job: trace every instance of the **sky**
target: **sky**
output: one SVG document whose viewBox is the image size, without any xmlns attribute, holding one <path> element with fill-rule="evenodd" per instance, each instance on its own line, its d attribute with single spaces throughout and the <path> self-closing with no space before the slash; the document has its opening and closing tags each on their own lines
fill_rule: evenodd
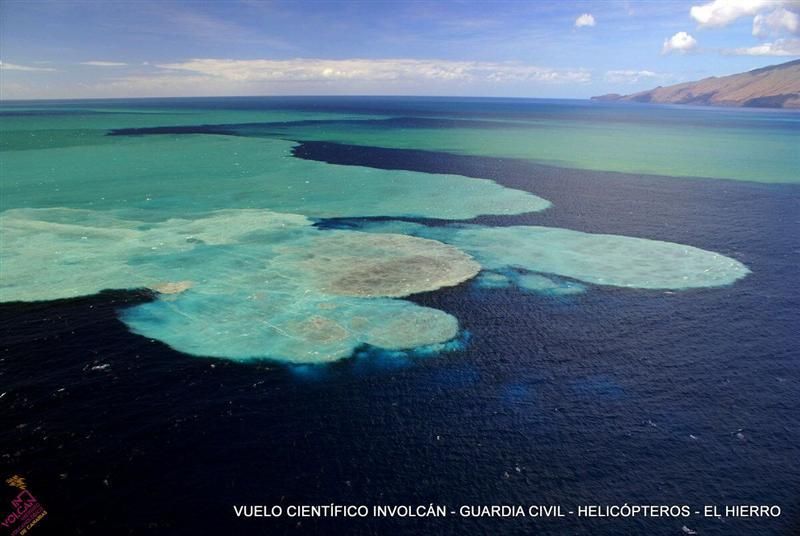
<svg viewBox="0 0 800 536">
<path fill-rule="evenodd" d="M 735 73 L 800 58 L 800 0 L 657 0 L 541 1 L 315 0 L 109 0 L 0 0 L 0 99 L 81 98 L 238 95 L 426 95 L 581 98 L 612 92 L 625 94 L 658 86 Z"/>
</svg>

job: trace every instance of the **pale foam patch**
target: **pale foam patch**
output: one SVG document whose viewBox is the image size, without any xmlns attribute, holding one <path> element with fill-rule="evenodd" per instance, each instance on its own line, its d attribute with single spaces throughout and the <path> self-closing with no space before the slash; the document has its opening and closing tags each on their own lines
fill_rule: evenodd
<svg viewBox="0 0 800 536">
<path fill-rule="evenodd" d="M 401 232 L 434 239 L 450 244 L 472 255 L 485 269 L 502 273 L 513 268 L 520 268 L 527 271 L 562 276 L 593 284 L 648 289 L 685 289 L 729 285 L 749 273 L 748 268 L 736 260 L 714 252 L 676 243 L 613 235 L 587 233 L 564 229 L 533 226 L 492 227 L 472 226 L 430 227 L 417 224 L 400 222 L 366 224 L 364 228 L 373 232 Z M 528 289 L 552 287 L 552 284 L 538 278 L 530 277 L 521 279 L 516 283 Z"/>
<path fill-rule="evenodd" d="M 419 306 L 407 301 L 384 298 L 363 299 L 353 298 L 328 298 L 322 302 L 318 296 L 290 293 L 281 295 L 287 289 L 277 289 L 244 299 L 231 284 L 231 294 L 199 291 L 188 292 L 174 301 L 156 301 L 123 311 L 122 319 L 134 332 L 160 340 L 177 350 L 189 354 L 243 360 L 269 358 L 295 363 L 321 363 L 349 357 L 357 347 L 367 344 L 389 350 L 409 349 L 446 342 L 456 337 L 459 328 L 456 318 L 441 311 Z"/>
<path fill-rule="evenodd" d="M 395 234 L 380 235 L 359 233 L 335 234 L 324 233 L 301 248 L 295 245 L 276 248 L 281 252 L 280 262 L 297 267 L 309 276 L 318 291 L 332 295 L 400 297 L 453 285 L 471 278 L 479 272 L 481 266 L 458 249 L 436 241 Z"/>
<path fill-rule="evenodd" d="M 305 217 L 256 210 L 220 211 L 200 220 L 172 219 L 159 224 L 116 218 L 109 212 L 58 208 L 54 209 L 16 209 L 0 213 L 0 228 L 3 232 L 2 249 L 2 280 L 0 284 L 0 301 L 31 301 L 67 298 L 92 294 L 104 289 L 149 287 L 158 290 L 171 280 L 159 256 L 191 251 L 200 245 L 234 244 L 239 238 L 260 228 L 266 230 L 309 227 L 311 223 Z M 186 280 L 176 268 L 175 281 Z"/>
<path fill-rule="evenodd" d="M 303 216 L 259 210 L 226 210 L 193 220 L 173 218 L 159 223 L 117 218 L 107 212 L 61 209 L 24 209 L 7 211 L 0 215 L 0 226 L 4 230 L 1 301 L 31 301 L 89 295 L 108 288 L 150 288 L 162 294 L 156 301 L 124 311 L 121 318 L 137 333 L 157 339 L 184 353 L 240 359 L 269 358 L 299 363 L 324 362 L 348 356 L 361 344 L 394 350 L 442 344 L 458 335 L 458 320 L 443 312 L 392 298 L 454 285 L 473 277 L 481 267 L 457 248 L 429 239 L 389 234 L 376 235 L 357 231 L 319 231 Z"/>
<path fill-rule="evenodd" d="M 151 289 L 161 294 L 165 294 L 169 295 L 182 293 L 192 287 L 192 281 L 177 281 L 175 282 L 161 282 L 150 286 Z"/>
<path fill-rule="evenodd" d="M 522 267 L 531 271 L 563 276 L 594 284 L 649 289 L 680 289 L 717 286 L 730 284 L 748 273 L 748 269 L 740 262 L 716 253 L 681 244 L 623 236 L 585 233 L 564 229 L 540 227 L 515 226 L 494 228 L 468 227 L 456 230 L 453 235 L 452 244 L 472 254 L 487 268 Z M 523 281 L 525 287 L 541 285 L 541 280 Z"/>
<path fill-rule="evenodd" d="M 116 220 L 105 214 L 91 215 L 89 211 L 76 211 L 64 209 L 29 210 L 21 209 L 0 213 L 0 228 L 2 232 L 2 277 L 0 281 L 0 301 L 27 301 L 48 300 L 88 295 L 107 288 L 131 288 L 147 286 L 148 280 L 161 281 L 160 277 L 126 265 L 125 259 L 136 254 L 148 254 L 150 247 L 144 237 L 146 233 L 136 229 L 134 223 Z M 75 223 L 63 223 L 71 217 Z"/>
</svg>

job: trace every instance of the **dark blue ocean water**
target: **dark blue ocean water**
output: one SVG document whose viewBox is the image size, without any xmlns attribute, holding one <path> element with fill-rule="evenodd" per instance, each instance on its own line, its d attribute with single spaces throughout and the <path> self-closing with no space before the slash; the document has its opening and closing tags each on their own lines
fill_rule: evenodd
<svg viewBox="0 0 800 536">
<path fill-rule="evenodd" d="M 683 534 L 683 525 L 703 535 L 798 534 L 800 528 L 800 186 L 721 180 L 682 179 L 553 168 L 524 161 L 320 143 L 299 144 L 295 156 L 339 163 L 481 176 L 543 196 L 555 204 L 543 213 L 475 220 L 488 225 L 533 224 L 674 241 L 717 251 L 746 263 L 753 273 L 731 287 L 671 293 L 596 287 L 586 294 L 555 298 L 509 289 L 482 290 L 469 283 L 412 298 L 455 315 L 470 335 L 464 349 L 437 356 L 405 358 L 371 353 L 324 367 L 288 367 L 274 363 L 244 364 L 185 356 L 157 342 L 133 335 L 116 319 L 120 309 L 151 298 L 146 292 L 107 292 L 87 298 L 41 303 L 0 305 L 2 320 L 0 460 L 5 473 L 21 473 L 50 514 L 30 534 Z M 332 504 L 429 505 L 555 504 L 572 511 L 580 505 L 685 504 L 700 511 L 704 505 L 776 504 L 783 510 L 778 519 L 626 519 L 429 519 L 235 519 L 233 504 Z M 321 227 L 359 226 L 359 220 L 319 221 Z"/>
</svg>

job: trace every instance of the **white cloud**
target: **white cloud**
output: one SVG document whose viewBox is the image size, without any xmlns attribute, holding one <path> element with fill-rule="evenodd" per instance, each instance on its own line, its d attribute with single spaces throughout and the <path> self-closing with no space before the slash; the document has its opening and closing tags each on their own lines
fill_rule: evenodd
<svg viewBox="0 0 800 536">
<path fill-rule="evenodd" d="M 101 67 L 117 67 L 126 66 L 128 63 L 109 61 L 99 61 L 93 60 L 95 61 L 89 61 L 81 62 L 81 66 L 82 65 Z"/>
<path fill-rule="evenodd" d="M 34 67 L 4 62 L 0 61 L 0 69 L 4 70 L 13 71 L 41 72 L 53 72 L 57 70 L 53 68 L 39 67 Z"/>
<path fill-rule="evenodd" d="M 500 95 L 552 96 L 564 94 L 564 86 L 569 86 L 566 91 L 578 91 L 577 87 L 592 81 L 592 72 L 586 68 L 566 69 L 544 67 L 518 62 L 497 62 L 397 59 L 359 59 L 337 60 L 307 59 L 275 60 L 191 59 L 186 61 L 156 65 L 121 76 L 106 76 L 120 72 L 113 69 L 97 69 L 95 79 L 64 80 L 56 84 L 33 83 L 14 79 L 10 75 L 0 77 L 0 90 L 5 98 L 79 98 L 254 95 L 356 95 Z"/>
<path fill-rule="evenodd" d="M 697 21 L 701 27 L 724 27 L 742 17 L 753 17 L 752 26 L 752 35 L 760 39 L 773 38 L 773 42 L 765 42 L 754 46 L 735 48 L 721 49 L 722 54 L 733 55 L 774 56 L 789 56 L 800 55 L 800 40 L 788 37 L 800 34 L 800 16 L 797 11 L 800 7 L 800 0 L 714 0 L 705 4 L 694 6 L 690 9 L 690 16 Z M 665 42 L 663 53 L 676 49 Z"/>
<path fill-rule="evenodd" d="M 239 94 L 242 84 L 236 83 L 207 76 L 160 74 L 156 75 L 138 75 L 116 78 L 98 83 L 92 89 L 90 95 L 109 96 L 125 95 L 146 96 L 218 96 Z"/>
<path fill-rule="evenodd" d="M 772 42 L 763 43 L 756 46 L 724 50 L 723 52 L 730 55 L 768 56 L 800 56 L 800 39 L 779 39 Z"/>
<path fill-rule="evenodd" d="M 673 52 L 685 53 L 697 48 L 697 43 L 696 39 L 686 32 L 678 32 L 671 37 L 665 40 L 662 47 L 662 54 L 667 54 Z"/>
<path fill-rule="evenodd" d="M 592 14 L 588 13 L 584 13 L 577 17 L 574 24 L 575 28 L 588 27 L 594 27 L 596 23 L 594 18 Z"/>
<path fill-rule="evenodd" d="M 689 15 L 703 27 L 720 27 L 725 26 L 730 23 L 743 16 L 751 16 L 765 8 L 772 7 L 776 7 L 783 3 L 781 0 L 715 0 L 705 4 L 691 7 Z"/>
<path fill-rule="evenodd" d="M 656 79 L 664 76 L 649 70 L 610 70 L 605 73 L 605 81 L 612 83 L 636 83 L 642 81 Z"/>
<path fill-rule="evenodd" d="M 401 59 L 357 59 L 335 60 L 311 59 L 273 60 L 193 59 L 185 62 L 157 65 L 163 69 L 188 72 L 236 82 L 337 82 L 360 81 L 387 83 L 417 81 L 490 81 L 494 82 L 517 81 L 562 82 L 588 82 L 591 78 L 590 72 L 582 69 L 555 69 L 511 62 L 489 62 Z"/>
<path fill-rule="evenodd" d="M 797 34 L 800 30 L 800 15 L 781 7 L 767 14 L 758 14 L 754 17 L 753 22 L 752 34 L 757 37 L 763 37 L 779 35 L 783 33 Z"/>
</svg>

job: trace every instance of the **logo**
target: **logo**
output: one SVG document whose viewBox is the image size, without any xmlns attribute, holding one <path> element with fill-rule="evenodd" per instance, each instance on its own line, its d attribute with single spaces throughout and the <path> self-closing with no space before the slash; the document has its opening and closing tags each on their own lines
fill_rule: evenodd
<svg viewBox="0 0 800 536">
<path fill-rule="evenodd" d="M 31 528 L 44 518 L 48 514 L 44 508 L 28 489 L 27 485 L 24 478 L 18 475 L 13 475 L 4 482 L 17 491 L 10 500 L 10 513 L 3 513 L 0 523 L 4 534 L 9 534 L 12 536 L 22 536 L 27 535 Z"/>
</svg>

